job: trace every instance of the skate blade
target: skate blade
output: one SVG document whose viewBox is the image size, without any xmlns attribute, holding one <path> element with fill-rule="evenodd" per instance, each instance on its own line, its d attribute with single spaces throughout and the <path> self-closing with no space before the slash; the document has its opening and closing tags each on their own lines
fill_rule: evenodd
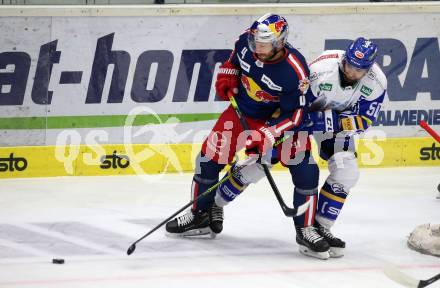
<svg viewBox="0 0 440 288">
<path fill-rule="evenodd" d="M 344 256 L 344 252 L 345 248 L 334 247 L 330 247 L 329 253 L 331 258 L 340 258 Z"/>
<path fill-rule="evenodd" d="M 204 236 L 208 235 L 212 239 L 216 237 L 216 234 L 208 227 L 204 228 L 191 230 L 181 233 L 173 233 L 167 232 L 166 235 L 173 238 L 180 238 L 191 237 Z"/>
<path fill-rule="evenodd" d="M 318 252 L 314 251 L 307 247 L 302 245 L 300 245 L 299 248 L 300 253 L 307 256 L 317 258 L 322 260 L 326 260 L 330 258 L 330 254 L 329 251 L 322 252 Z"/>
</svg>

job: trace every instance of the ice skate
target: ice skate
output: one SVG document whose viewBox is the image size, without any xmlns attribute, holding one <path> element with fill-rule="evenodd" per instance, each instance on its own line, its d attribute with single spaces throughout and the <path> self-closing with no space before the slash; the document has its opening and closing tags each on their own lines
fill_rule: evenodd
<svg viewBox="0 0 440 288">
<path fill-rule="evenodd" d="M 345 246 L 345 242 L 338 238 L 333 235 L 330 230 L 322 225 L 320 225 L 315 219 L 314 226 L 316 227 L 318 234 L 324 238 L 328 243 L 330 246 L 330 257 L 335 258 L 343 257 L 344 255 Z"/>
<path fill-rule="evenodd" d="M 224 217 L 223 208 L 218 206 L 214 203 L 212 207 L 209 210 L 209 226 L 211 229 L 213 233 L 218 234 L 222 232 L 223 228 L 223 221 Z"/>
<path fill-rule="evenodd" d="M 180 216 L 170 221 L 166 225 L 166 230 L 169 236 L 184 236 L 182 237 L 192 236 L 211 235 L 212 238 L 215 237 L 215 233 L 213 233 L 210 227 L 210 220 L 209 222 L 210 215 L 206 212 L 194 212 L 190 209 L 187 213 Z"/>
<path fill-rule="evenodd" d="M 326 240 L 320 235 L 318 233 L 316 228 L 312 226 L 304 227 L 296 226 L 296 242 L 299 244 L 299 252 L 307 256 L 313 257 L 325 260 L 331 257 L 329 251 L 330 247 Z"/>
</svg>

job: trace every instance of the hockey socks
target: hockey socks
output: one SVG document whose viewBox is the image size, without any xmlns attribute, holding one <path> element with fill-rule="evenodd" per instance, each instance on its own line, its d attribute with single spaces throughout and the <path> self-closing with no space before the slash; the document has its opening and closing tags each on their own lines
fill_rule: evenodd
<svg viewBox="0 0 440 288">
<path fill-rule="evenodd" d="M 311 203 L 308 209 L 303 215 L 293 218 L 294 220 L 296 232 L 296 241 L 299 246 L 299 251 L 304 255 L 324 260 L 330 258 L 329 250 L 330 246 L 325 240 L 317 231 L 313 224 L 314 224 L 316 208 L 318 197 L 316 188 L 312 189 L 301 189 L 295 187 L 294 194 L 294 206 L 298 207 L 311 199 Z"/>
<path fill-rule="evenodd" d="M 225 164 L 219 164 L 216 162 L 205 157 L 201 154 L 199 154 L 196 160 L 196 170 L 194 175 L 191 190 L 191 195 L 193 200 L 218 182 L 219 176 L 220 171 L 224 168 Z M 214 202 L 215 193 L 214 191 L 198 199 L 193 205 L 192 210 L 206 212 L 211 207 Z"/>
<path fill-rule="evenodd" d="M 337 218 L 344 204 L 346 198 L 348 194 L 340 184 L 336 183 L 331 185 L 326 181 L 323 186 L 319 194 L 319 198 L 316 219 L 323 225 L 329 228 L 333 225 L 334 222 Z"/>
<path fill-rule="evenodd" d="M 215 202 L 218 206 L 222 207 L 226 205 L 230 202 L 234 200 L 248 185 L 244 185 L 233 172 L 235 164 L 226 174 L 223 178 L 228 178 L 222 182 L 218 188 L 215 197 Z"/>
<path fill-rule="evenodd" d="M 245 159 L 237 161 L 232 165 L 230 169 L 223 178 L 224 182 L 218 187 L 215 198 L 215 203 L 221 207 L 226 205 L 230 202 L 234 200 L 248 185 L 252 183 L 256 183 L 265 176 L 262 165 L 257 162 L 257 158 L 250 157 Z"/>
<path fill-rule="evenodd" d="M 317 212 L 315 222 L 315 226 L 318 232 L 330 245 L 330 256 L 335 258 L 344 256 L 345 242 L 333 235 L 330 230 L 341 210 L 348 194 L 341 185 L 335 183 L 331 185 L 326 181 L 321 190 L 319 196 Z"/>
<path fill-rule="evenodd" d="M 318 196 L 316 189 L 301 189 L 295 187 L 294 192 L 294 202 L 293 200 L 294 207 L 298 207 L 310 200 L 312 201 L 307 211 L 303 215 L 293 218 L 296 226 L 305 227 L 314 225 L 314 221 Z"/>
</svg>

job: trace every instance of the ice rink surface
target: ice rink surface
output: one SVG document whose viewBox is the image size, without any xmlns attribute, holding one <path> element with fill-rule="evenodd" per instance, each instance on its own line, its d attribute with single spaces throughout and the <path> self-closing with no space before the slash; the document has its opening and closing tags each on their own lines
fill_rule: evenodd
<svg viewBox="0 0 440 288">
<path fill-rule="evenodd" d="M 381 269 L 387 264 L 397 265 L 403 272 L 421 279 L 426 279 L 440 272 L 440 258 L 423 255 L 407 248 L 405 239 L 416 226 L 425 223 L 440 223 L 440 200 L 435 199 L 440 178 L 440 167 L 432 168 L 412 168 L 362 169 L 360 181 L 350 194 L 333 232 L 347 242 L 345 257 L 338 259 L 320 260 L 306 257 L 298 253 L 292 220 L 284 216 L 266 179 L 252 186 L 225 209 L 224 231 L 215 239 L 192 239 L 170 238 L 160 229 L 139 243 L 135 252 L 130 257 L 125 254 L 129 245 L 188 202 L 192 174 L 179 174 L 159 176 L 80 177 L 0 180 L 0 287 L 65 288 L 105 287 L 109 288 L 132 287 L 251 288 L 283 288 L 402 287 L 387 278 Z M 293 188 L 288 173 L 274 171 L 274 177 L 286 201 L 291 205 Z M 66 262 L 62 265 L 52 264 L 52 258 L 63 258 Z M 327 175 L 325 168 L 321 174 L 321 185 Z M 428 287 L 440 287 L 440 280 Z"/>
</svg>

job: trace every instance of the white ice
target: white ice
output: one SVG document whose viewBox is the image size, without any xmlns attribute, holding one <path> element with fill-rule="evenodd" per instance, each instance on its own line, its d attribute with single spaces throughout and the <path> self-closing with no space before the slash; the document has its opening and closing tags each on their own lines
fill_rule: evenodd
<svg viewBox="0 0 440 288">
<path fill-rule="evenodd" d="M 426 279 L 440 272 L 440 258 L 424 255 L 407 248 L 405 239 L 417 225 L 425 223 L 440 223 L 440 200 L 435 198 L 440 178 L 440 167 L 421 168 L 362 169 L 360 182 L 351 192 L 333 232 L 347 242 L 345 257 L 338 259 L 320 260 L 306 257 L 298 253 L 292 221 L 284 216 L 266 179 L 251 187 L 225 209 L 224 231 L 215 239 L 176 239 L 165 236 L 164 229 L 160 229 L 139 243 L 135 252 L 130 256 L 125 255 L 128 246 L 188 202 L 192 174 L 178 174 L 157 176 L 82 177 L 0 180 L 0 287 L 22 287 L 43 288 L 52 287 L 75 288 L 98 287 L 115 288 L 124 287 L 259 288 L 402 287 L 386 277 L 382 270 L 387 263 L 397 265 L 403 272 L 420 279 Z M 287 172 L 275 172 L 274 177 L 287 203 L 291 204 L 293 187 Z M 62 258 L 66 261 L 64 265 L 51 264 L 52 258 Z M 320 184 L 328 174 L 323 169 Z M 440 287 L 439 281 L 428 287 Z"/>
</svg>

